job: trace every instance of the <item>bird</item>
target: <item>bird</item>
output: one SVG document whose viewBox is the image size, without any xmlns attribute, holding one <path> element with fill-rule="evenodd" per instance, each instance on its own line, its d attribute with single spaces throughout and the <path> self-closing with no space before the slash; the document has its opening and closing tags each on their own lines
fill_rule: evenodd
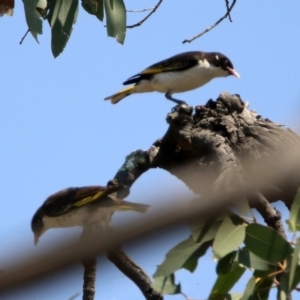
<svg viewBox="0 0 300 300">
<path fill-rule="evenodd" d="M 189 91 L 195 89 L 204 85 L 214 78 L 232 75 L 240 79 L 240 75 L 235 71 L 232 63 L 228 57 L 218 52 L 208 52 L 192 51 L 179 54 L 154 64 L 145 69 L 141 72 L 127 79 L 123 84 L 124 85 L 134 84 L 112 95 L 105 98 L 104 100 L 110 100 L 112 104 L 115 104 L 124 98 L 132 94 L 137 93 L 151 92 L 155 91 L 165 93 L 165 97 L 178 105 L 181 104 L 185 104 L 185 101 L 179 100 L 172 97 L 173 93 L 179 93 Z"/>
<path fill-rule="evenodd" d="M 31 221 L 31 228 L 34 234 L 34 243 L 37 244 L 40 237 L 50 228 L 61 228 L 79 226 L 83 227 L 96 222 L 103 222 L 106 224 L 110 222 L 111 214 L 116 211 L 134 211 L 143 213 L 148 209 L 149 205 L 130 202 L 117 198 L 111 191 L 109 188 L 100 186 L 86 186 L 84 187 L 77 187 L 64 189 L 48 197 L 42 205 L 38 208 Z"/>
</svg>

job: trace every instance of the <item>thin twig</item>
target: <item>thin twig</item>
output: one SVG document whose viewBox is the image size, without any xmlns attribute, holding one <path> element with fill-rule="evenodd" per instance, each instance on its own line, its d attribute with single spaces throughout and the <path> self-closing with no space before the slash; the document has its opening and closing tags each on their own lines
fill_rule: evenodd
<svg viewBox="0 0 300 300">
<path fill-rule="evenodd" d="M 186 294 L 181 291 L 180 294 L 187 300 L 191 300 Z"/>
<path fill-rule="evenodd" d="M 147 8 L 139 10 L 126 10 L 126 12 L 133 12 L 131 13 L 139 12 L 143 12 L 147 11 L 152 10 L 155 8 L 153 7 L 149 8 Z"/>
<path fill-rule="evenodd" d="M 232 22 L 231 15 L 230 16 L 229 2 L 228 0 L 225 0 L 227 10 L 228 14 L 228 19 L 229 17 L 230 22 Z"/>
<path fill-rule="evenodd" d="M 156 4 L 148 15 L 143 19 L 137 23 L 135 24 L 126 26 L 126 28 L 133 28 L 139 26 L 149 18 L 157 9 L 161 4 L 163 0 L 159 0 L 157 4 Z"/>
<path fill-rule="evenodd" d="M 80 294 L 82 293 L 78 292 L 76 293 L 67 300 L 73 300 L 80 296 Z"/>
<path fill-rule="evenodd" d="M 18 43 L 21 45 L 29 32 L 30 32 L 30 31 L 29 27 L 25 34 L 22 38 L 20 42 Z"/>
<path fill-rule="evenodd" d="M 216 23 L 207 28 L 203 31 L 197 35 L 189 39 L 186 39 L 181 43 L 185 43 L 189 42 L 189 43 L 205 34 L 206 33 L 210 31 L 226 18 L 229 16 L 231 11 L 236 3 L 236 0 L 233 0 L 232 4 L 231 5 L 224 16 L 219 19 Z"/>
</svg>

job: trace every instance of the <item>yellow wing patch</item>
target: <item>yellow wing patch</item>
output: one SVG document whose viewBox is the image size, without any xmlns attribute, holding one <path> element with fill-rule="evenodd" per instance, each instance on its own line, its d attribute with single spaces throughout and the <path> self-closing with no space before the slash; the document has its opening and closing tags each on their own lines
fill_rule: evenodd
<svg viewBox="0 0 300 300">
<path fill-rule="evenodd" d="M 93 201 L 97 200 L 103 195 L 105 191 L 100 191 L 102 192 L 99 192 L 92 196 L 88 197 L 85 198 L 75 203 L 73 206 L 78 207 L 85 205 Z"/>
<path fill-rule="evenodd" d="M 167 68 L 155 68 L 153 69 L 147 69 L 141 72 L 141 74 L 154 74 L 161 73 L 167 70 L 165 69 Z"/>
</svg>

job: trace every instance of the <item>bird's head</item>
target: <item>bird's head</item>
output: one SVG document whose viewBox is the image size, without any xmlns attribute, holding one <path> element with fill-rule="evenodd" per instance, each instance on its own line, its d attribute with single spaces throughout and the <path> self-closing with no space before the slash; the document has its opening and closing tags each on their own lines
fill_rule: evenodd
<svg viewBox="0 0 300 300">
<path fill-rule="evenodd" d="M 41 208 L 40 207 L 34 215 L 31 222 L 31 228 L 34 234 L 34 241 L 35 245 L 36 245 L 40 237 L 47 229 L 44 224 L 43 220 L 43 216 L 44 214 Z"/>
<path fill-rule="evenodd" d="M 229 58 L 224 55 L 220 53 L 214 52 L 215 53 L 211 53 L 210 62 L 212 66 L 219 68 L 217 69 L 222 70 L 222 76 L 227 76 L 232 75 L 238 78 L 240 78 L 240 75 L 235 71 L 232 63 Z"/>
</svg>

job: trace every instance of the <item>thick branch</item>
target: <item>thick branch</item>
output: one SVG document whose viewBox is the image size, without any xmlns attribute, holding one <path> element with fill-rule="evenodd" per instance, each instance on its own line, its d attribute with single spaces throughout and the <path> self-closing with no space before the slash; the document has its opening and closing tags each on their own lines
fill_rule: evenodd
<svg viewBox="0 0 300 300">
<path fill-rule="evenodd" d="M 83 295 L 82 300 L 94 300 L 95 294 L 95 287 L 96 273 L 97 261 L 96 256 L 89 256 L 82 260 L 82 264 L 84 268 L 83 285 Z M 92 241 L 96 245 L 101 245 L 101 238 L 105 238 L 105 237 L 109 232 L 110 228 L 109 219 L 107 222 L 103 222 L 103 221 L 90 224 L 84 227 L 80 238 L 80 243 L 85 245 Z"/>
<path fill-rule="evenodd" d="M 129 258 L 123 251 L 120 247 L 108 251 L 107 254 L 109 260 L 115 264 L 117 268 L 137 285 L 147 300 L 161 300 L 163 299 L 162 295 L 155 291 L 151 286 L 151 281 L 144 271 Z"/>
<path fill-rule="evenodd" d="M 83 289 L 83 295 L 82 299 L 85 300 L 94 300 L 95 294 L 95 289 L 96 269 L 96 263 L 97 265 L 96 257 L 92 257 L 88 259 L 83 261 L 82 262 L 84 269 L 84 275 L 83 280 L 84 278 Z"/>
<path fill-rule="evenodd" d="M 281 213 L 273 207 L 261 193 L 258 193 L 258 194 L 254 201 L 254 206 L 258 211 L 264 219 L 265 223 L 270 227 L 276 230 L 277 231 L 286 239 L 287 237 L 285 233 L 284 228 L 282 222 Z"/>
<path fill-rule="evenodd" d="M 167 117 L 169 127 L 163 138 L 156 141 L 148 151 L 136 151 L 126 157 L 125 162 L 115 176 L 113 182 L 130 187 L 140 175 L 152 168 L 163 168 L 180 179 L 197 194 L 208 195 L 213 191 L 223 190 L 225 192 L 231 192 L 246 182 L 255 182 L 255 174 L 269 176 L 271 171 L 264 166 L 281 162 L 282 158 L 290 155 L 289 150 L 300 148 L 300 141 L 299 137 L 279 124 L 274 123 L 267 119 L 263 119 L 255 112 L 249 111 L 247 105 L 240 99 L 239 95 L 231 95 L 223 92 L 216 101 L 211 100 L 205 105 L 196 107 L 193 115 L 193 108 L 186 105 L 178 105 Z M 281 200 L 290 208 L 299 185 L 299 169 L 295 168 L 291 173 L 282 175 L 263 186 L 260 191 L 252 190 L 254 197 L 258 192 L 270 202 Z M 251 186 L 246 188 L 251 191 Z M 127 188 L 126 195 L 130 192 Z"/>
<path fill-rule="evenodd" d="M 201 202 L 213 199 L 215 194 L 234 195 L 238 191 L 244 190 L 242 197 L 247 197 L 252 205 L 259 211 L 268 225 L 278 231 L 282 236 L 286 237 L 279 212 L 272 208 L 271 202 L 282 200 L 290 208 L 300 183 L 300 166 L 294 166 L 278 176 L 270 176 L 275 165 L 278 167 L 282 161 L 288 161 L 291 149 L 300 149 L 300 138 L 291 131 L 260 116 L 255 112 L 248 110 L 248 105 L 243 102 L 239 95 L 231 95 L 223 92 L 216 101 L 210 100 L 204 105 L 195 107 L 193 114 L 193 108 L 184 104 L 176 107 L 166 116 L 169 127 L 165 135 L 154 143 L 148 151 L 138 150 L 127 156 L 125 162 L 109 184 L 127 187 L 117 192 L 119 196 L 127 196 L 132 185 L 142 174 L 152 168 L 161 167 L 181 180 L 196 193 L 201 195 Z M 125 272 L 128 264 L 135 270 L 135 265 L 125 259 L 121 259 L 122 255 L 118 253 L 111 253 L 109 257 L 118 260 L 118 268 Z M 136 267 L 135 275 L 141 275 L 136 281 L 132 275 L 125 273 L 129 277 L 140 287 L 139 281 L 143 282 L 143 276 L 139 272 L 140 268 Z M 261 178 L 272 178 L 267 180 L 261 185 Z"/>
</svg>

